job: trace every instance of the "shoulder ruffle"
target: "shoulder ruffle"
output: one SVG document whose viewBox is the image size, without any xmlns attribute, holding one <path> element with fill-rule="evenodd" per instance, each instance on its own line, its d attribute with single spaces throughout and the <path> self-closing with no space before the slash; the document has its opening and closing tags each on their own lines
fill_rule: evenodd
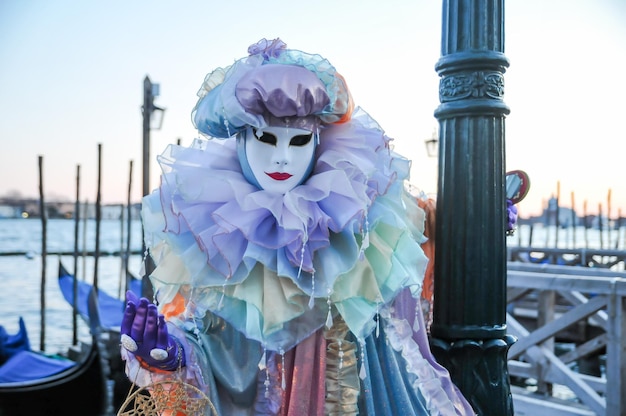
<svg viewBox="0 0 626 416">
<path fill-rule="evenodd" d="M 349 123 L 329 126 L 322 131 L 317 162 L 311 177 L 304 183 L 283 195 L 260 190 L 248 183 L 241 172 L 234 141 L 198 140 L 189 148 L 170 145 L 159 158 L 163 171 L 161 187 L 144 199 L 143 214 L 146 243 L 157 266 L 152 277 L 161 304 L 168 303 L 179 290 L 188 300 L 188 313 L 201 317 L 207 310 L 224 318 L 250 338 L 258 340 L 271 350 L 287 350 L 325 324 L 330 313 L 340 313 L 353 333 L 362 338 L 372 330 L 374 314 L 380 306 L 389 302 L 405 286 L 420 286 L 427 260 L 420 246 L 423 241 L 423 212 L 405 191 L 404 182 L 408 177 L 410 162 L 390 151 L 389 139 L 367 113 L 357 109 Z"/>
</svg>

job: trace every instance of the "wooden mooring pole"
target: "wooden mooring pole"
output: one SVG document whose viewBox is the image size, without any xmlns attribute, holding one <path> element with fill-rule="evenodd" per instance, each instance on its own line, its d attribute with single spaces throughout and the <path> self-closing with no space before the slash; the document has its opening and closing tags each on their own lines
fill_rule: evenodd
<svg viewBox="0 0 626 416">
<path fill-rule="evenodd" d="M 132 159 L 129 163 L 129 177 L 127 197 L 127 219 L 126 226 L 127 224 L 126 235 L 126 243 L 124 257 L 124 279 L 125 277 L 124 293 L 120 294 L 120 297 L 125 296 L 125 292 L 129 289 L 130 280 L 129 282 L 129 260 L 131 252 L 131 234 L 132 212 L 132 200 L 131 195 L 132 185 L 133 163 Z"/>
<path fill-rule="evenodd" d="M 76 165 L 76 194 L 74 220 L 74 241 L 73 264 L 73 271 L 74 277 L 72 289 L 72 326 L 73 330 L 72 341 L 72 345 L 78 345 L 78 265 L 78 250 L 80 215 L 80 165 Z"/>
<path fill-rule="evenodd" d="M 47 213 L 44 195 L 43 176 L 43 155 L 38 156 L 39 176 L 40 213 L 42 228 L 41 253 L 42 264 L 41 269 L 40 303 L 40 351 L 45 351 L 46 326 L 45 318 L 46 314 L 46 298 L 45 294 L 46 284 L 47 254 Z"/>
<path fill-rule="evenodd" d="M 102 144 L 98 142 L 98 171 L 97 180 L 96 201 L 95 208 L 96 212 L 95 225 L 96 226 L 95 233 L 95 244 L 94 263 L 93 286 L 97 294 L 99 288 L 99 283 L 98 279 L 99 275 L 100 241 L 100 234 L 102 214 L 101 201 L 101 192 L 102 150 Z"/>
<path fill-rule="evenodd" d="M 468 399 L 479 415 L 514 415 L 507 365 L 507 351 L 516 339 L 506 333 L 506 216 L 504 146 L 504 118 L 510 111 L 503 101 L 504 72 L 510 64 L 504 54 L 504 0 L 443 0 L 441 56 L 436 66 L 440 79 L 439 91 L 440 105 L 435 112 L 439 125 L 439 150 L 436 237 L 434 316 L 431 332 L 431 347 L 438 361 L 449 370 L 453 380 Z"/>
</svg>

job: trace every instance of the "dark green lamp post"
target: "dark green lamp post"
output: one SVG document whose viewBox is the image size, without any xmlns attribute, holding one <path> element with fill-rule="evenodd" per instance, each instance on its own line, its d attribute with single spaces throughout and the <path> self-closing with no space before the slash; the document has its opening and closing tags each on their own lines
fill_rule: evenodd
<svg viewBox="0 0 626 416">
<path fill-rule="evenodd" d="M 471 403 L 479 415 L 514 415 L 507 365 L 507 352 L 515 339 L 506 332 L 506 214 L 504 150 L 505 117 L 510 111 L 503 101 L 504 87 L 504 73 L 509 64 L 504 54 L 504 0 L 443 0 L 441 56 L 436 66 L 440 79 L 439 93 L 440 105 L 435 112 L 439 125 L 439 148 L 436 241 L 434 318 L 431 330 L 431 347 L 438 361 L 449 370 L 454 381 Z"/>
</svg>

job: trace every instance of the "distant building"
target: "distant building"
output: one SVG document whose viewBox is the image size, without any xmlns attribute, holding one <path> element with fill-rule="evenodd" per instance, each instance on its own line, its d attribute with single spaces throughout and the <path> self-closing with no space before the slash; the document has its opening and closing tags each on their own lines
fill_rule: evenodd
<svg viewBox="0 0 626 416">
<path fill-rule="evenodd" d="M 0 218 L 19 218 L 21 215 L 21 210 L 17 207 L 12 206 L 8 205 L 0 205 Z"/>
<path fill-rule="evenodd" d="M 541 224 L 545 226 L 555 226 L 557 223 L 556 219 L 558 214 L 558 225 L 562 228 L 569 228 L 573 226 L 582 226 L 595 229 L 604 228 L 616 229 L 626 223 L 626 219 L 622 218 L 612 218 L 609 222 L 606 216 L 598 215 L 586 215 L 578 216 L 575 210 L 571 208 L 559 206 L 555 197 L 551 197 L 543 211 L 540 215 L 526 218 L 518 218 L 518 225 L 524 225 Z"/>
<path fill-rule="evenodd" d="M 20 199 L 0 198 L 0 218 L 40 218 L 40 201 L 36 199 Z M 46 202 L 46 212 L 48 218 L 59 218 L 70 219 L 75 218 L 75 214 L 76 204 L 73 202 L 64 201 L 60 202 Z M 128 212 L 127 206 L 120 204 L 109 204 L 107 205 L 101 205 L 101 219 L 119 219 L 123 216 L 126 217 Z M 86 204 L 82 203 L 80 207 L 80 218 L 96 219 L 96 208 L 95 204 Z M 141 203 L 131 205 L 131 219 L 140 219 Z"/>
</svg>

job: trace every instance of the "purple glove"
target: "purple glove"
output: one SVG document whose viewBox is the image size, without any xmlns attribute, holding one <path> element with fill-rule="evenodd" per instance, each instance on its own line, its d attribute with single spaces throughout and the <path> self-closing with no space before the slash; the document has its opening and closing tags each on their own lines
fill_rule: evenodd
<svg viewBox="0 0 626 416">
<path fill-rule="evenodd" d="M 127 305 L 121 322 L 121 343 L 123 347 L 138 357 L 151 367 L 172 371 L 185 365 L 185 357 L 182 345 L 173 337 L 169 335 L 164 316 L 159 314 L 156 305 L 149 302 L 144 296 L 140 299 L 131 291 L 126 292 Z"/>
<path fill-rule="evenodd" d="M 518 212 L 517 208 L 510 199 L 507 199 L 507 229 L 506 231 L 507 235 L 513 235 L 517 221 L 518 216 Z"/>
</svg>

